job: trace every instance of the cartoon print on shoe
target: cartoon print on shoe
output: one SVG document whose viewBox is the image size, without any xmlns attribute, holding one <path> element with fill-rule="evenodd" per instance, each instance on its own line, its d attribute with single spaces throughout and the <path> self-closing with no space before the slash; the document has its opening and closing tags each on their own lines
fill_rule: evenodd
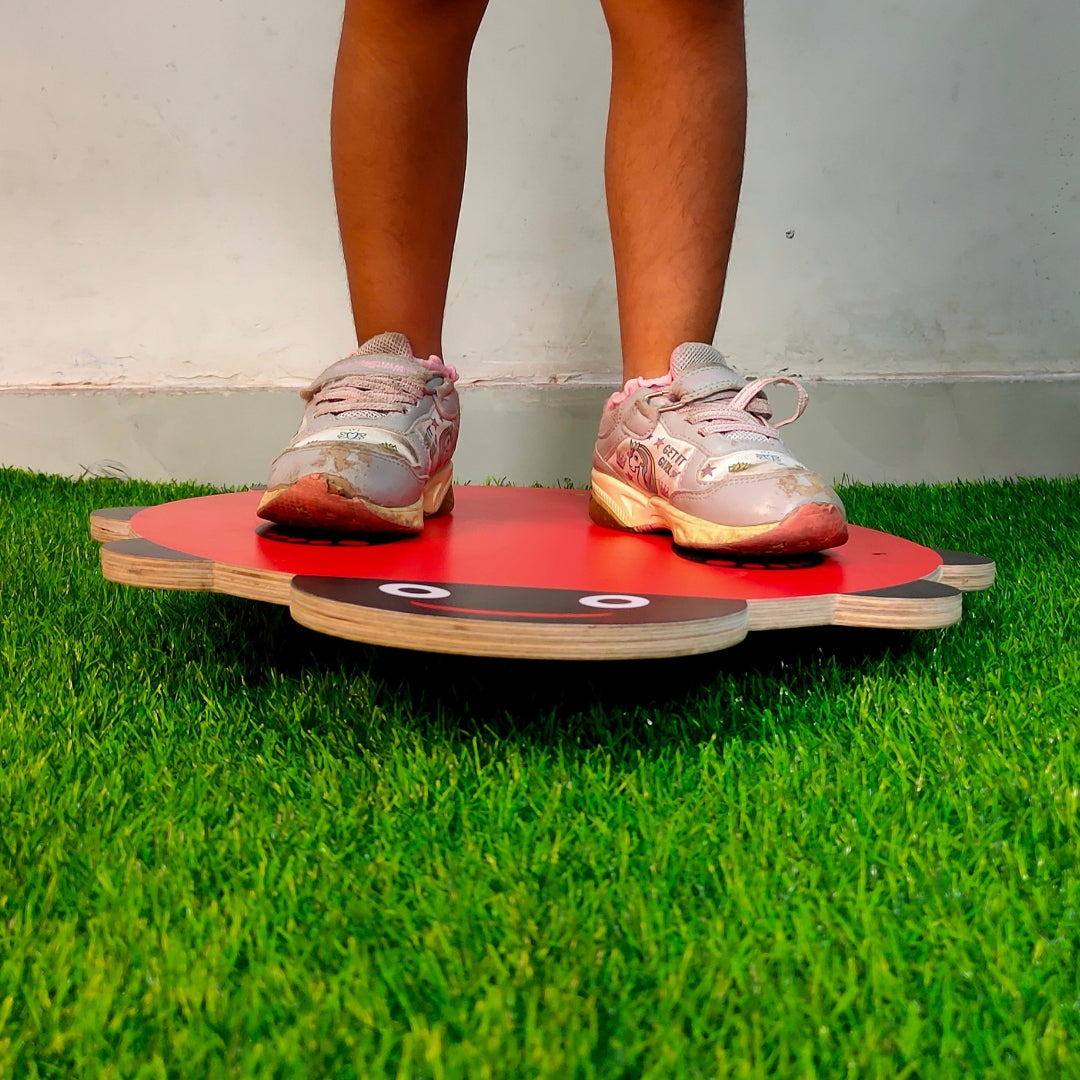
<svg viewBox="0 0 1080 1080">
<path fill-rule="evenodd" d="M 708 344 L 686 343 L 672 353 L 668 375 L 655 379 L 634 379 L 607 400 L 593 457 L 591 515 L 598 524 L 637 531 L 670 530 L 677 545 L 741 555 L 793 555 L 819 551 L 842 544 L 847 538 L 846 514 L 839 498 L 826 482 L 799 462 L 785 445 L 777 429 L 800 418 L 809 397 L 803 387 L 785 376 L 747 381 L 729 368 L 720 353 Z M 774 425 L 764 389 L 779 382 L 794 386 L 799 396 L 794 416 Z"/>
</svg>

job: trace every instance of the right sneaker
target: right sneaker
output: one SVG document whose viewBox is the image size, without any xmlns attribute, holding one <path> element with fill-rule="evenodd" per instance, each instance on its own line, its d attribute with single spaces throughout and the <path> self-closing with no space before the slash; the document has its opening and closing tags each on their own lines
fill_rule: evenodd
<svg viewBox="0 0 1080 1080">
<path fill-rule="evenodd" d="M 422 530 L 425 517 L 447 513 L 453 508 L 452 457 L 458 438 L 460 412 L 455 370 L 434 356 L 426 360 L 415 357 L 408 339 L 401 333 L 383 333 L 365 342 L 358 351 L 327 368 L 301 395 L 307 403 L 299 431 L 271 465 L 267 489 L 257 509 L 258 516 L 289 527 L 336 532 L 418 533 Z"/>
<path fill-rule="evenodd" d="M 749 558 L 808 554 L 837 546 L 847 539 L 846 515 L 842 502 L 827 483 L 792 456 L 777 430 L 799 418 L 808 400 L 804 389 L 786 376 L 747 381 L 728 366 L 722 355 L 707 343 L 685 343 L 671 353 L 668 374 L 656 379 L 634 379 L 606 402 L 593 457 L 590 512 L 596 524 L 641 532 L 670 530 L 676 545 Z M 793 417 L 775 424 L 764 390 L 775 383 L 790 383 L 798 392 L 798 403 Z"/>
</svg>

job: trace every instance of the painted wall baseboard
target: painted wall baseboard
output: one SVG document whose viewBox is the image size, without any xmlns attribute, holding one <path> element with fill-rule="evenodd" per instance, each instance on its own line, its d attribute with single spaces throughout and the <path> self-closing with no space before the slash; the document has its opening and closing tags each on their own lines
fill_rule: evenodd
<svg viewBox="0 0 1080 1080">
<path fill-rule="evenodd" d="M 1060 476 L 1080 473 L 1080 379 L 1013 381 L 971 379 L 935 382 L 808 382 L 812 402 L 802 420 L 784 429 L 789 446 L 806 463 L 834 481 L 845 478 L 867 482 L 930 482 L 1017 476 Z M 0 392 L 0 464 L 62 475 L 118 475 L 152 480 L 191 479 L 222 485 L 262 484 L 268 463 L 292 435 L 302 408 L 295 390 L 263 389 L 226 392 L 18 392 Z M 455 465 L 456 479 L 478 483 L 493 477 L 521 484 L 587 483 L 597 420 L 611 385 L 503 386 L 466 387 L 462 392 L 463 428 Z M 772 396 L 777 417 L 788 415 L 793 397 L 782 387 Z"/>
</svg>

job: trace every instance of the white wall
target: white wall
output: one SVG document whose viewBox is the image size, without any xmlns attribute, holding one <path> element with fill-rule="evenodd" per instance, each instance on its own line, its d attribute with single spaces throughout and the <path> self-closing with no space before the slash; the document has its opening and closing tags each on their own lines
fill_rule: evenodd
<svg viewBox="0 0 1080 1080">
<path fill-rule="evenodd" d="M 340 5 L 260 0 L 189 0 L 183 3 L 0 0 L 0 386 L 267 386 L 301 381 L 353 345 L 330 188 L 327 117 Z M 747 15 L 751 73 L 751 131 L 742 211 L 719 342 L 747 372 L 779 368 L 828 377 L 1080 371 L 1080 180 L 1075 161 L 1080 99 L 1080 6 L 1073 0 L 751 1 Z M 573 0 L 493 0 L 473 58 L 472 153 L 447 325 L 447 352 L 469 378 L 617 372 L 617 330 L 601 171 L 609 55 L 599 4 Z"/>
</svg>

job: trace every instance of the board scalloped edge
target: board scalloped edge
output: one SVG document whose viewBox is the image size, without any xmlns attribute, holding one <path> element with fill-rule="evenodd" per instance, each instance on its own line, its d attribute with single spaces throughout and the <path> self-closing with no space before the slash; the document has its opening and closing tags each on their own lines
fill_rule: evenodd
<svg viewBox="0 0 1080 1080">
<path fill-rule="evenodd" d="M 131 522 L 142 507 L 110 507 L 91 513 L 90 535 L 100 543 L 103 575 L 116 583 L 161 589 L 209 591 L 288 606 L 294 620 L 311 629 L 346 639 L 390 646 L 469 655 L 558 659 L 624 659 L 683 655 L 720 650 L 739 643 L 749 631 L 830 625 L 888 629 L 929 629 L 952 625 L 962 617 L 962 592 L 990 588 L 997 572 L 992 559 L 966 553 L 938 549 L 943 564 L 929 578 L 866 592 L 812 595 L 780 600 L 714 601 L 715 611 L 703 617 L 635 624 L 605 622 L 606 612 L 592 621 L 558 622 L 568 616 L 529 616 L 529 622 L 494 609 L 461 617 L 458 609 L 420 613 L 376 607 L 350 599 L 349 579 L 313 578 L 233 566 L 166 548 L 139 537 Z"/>
</svg>

